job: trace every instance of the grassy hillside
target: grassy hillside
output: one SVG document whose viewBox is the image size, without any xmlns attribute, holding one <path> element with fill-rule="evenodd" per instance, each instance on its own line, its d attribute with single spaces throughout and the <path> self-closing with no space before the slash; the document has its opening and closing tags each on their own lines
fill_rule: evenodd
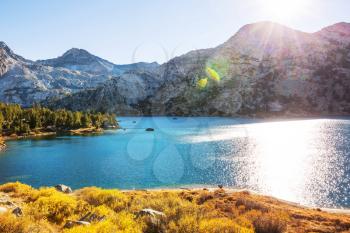
<svg viewBox="0 0 350 233">
<path fill-rule="evenodd" d="M 0 207 L 5 207 L 8 211 L 0 214 L 0 232 L 64 232 L 68 233 L 93 232 L 124 232 L 135 233 L 139 232 L 202 233 L 248 233 L 252 232 L 263 233 L 296 232 L 350 232 L 350 216 L 342 214 L 331 214 L 318 209 L 309 209 L 279 201 L 273 198 L 252 194 L 246 191 L 242 192 L 232 192 L 224 189 L 210 190 L 150 190 L 130 191 L 106 190 L 93 187 L 81 189 L 69 194 L 61 193 L 52 188 L 33 189 L 29 186 L 19 183 L 9 183 L 0 186 Z M 81 220 L 83 216 L 90 216 L 88 223 L 67 228 L 67 220 Z M 14 206 L 19 206 L 24 214 L 17 216 L 11 212 Z M 147 213 L 142 209 L 153 209 L 161 212 Z"/>
</svg>

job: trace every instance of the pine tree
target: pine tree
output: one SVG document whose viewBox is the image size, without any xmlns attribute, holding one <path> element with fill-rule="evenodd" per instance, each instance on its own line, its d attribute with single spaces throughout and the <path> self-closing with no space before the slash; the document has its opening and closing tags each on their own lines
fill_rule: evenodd
<svg viewBox="0 0 350 233">
<path fill-rule="evenodd" d="M 0 133 L 2 133 L 3 128 L 4 118 L 3 114 L 0 110 Z"/>
<path fill-rule="evenodd" d="M 82 115 L 81 121 L 82 127 L 87 128 L 91 127 L 92 122 L 89 114 L 86 113 Z"/>
<path fill-rule="evenodd" d="M 0 131 L 1 135 L 5 130 L 7 133 L 24 134 L 29 134 L 32 130 L 36 130 L 40 128 L 55 127 L 59 129 L 72 129 L 84 127 L 86 128 L 93 126 L 97 128 L 100 128 L 105 125 L 118 125 L 114 114 L 110 114 L 74 112 L 63 109 L 55 111 L 35 105 L 31 108 L 27 109 L 22 109 L 18 104 L 8 104 L 0 103 Z"/>
</svg>

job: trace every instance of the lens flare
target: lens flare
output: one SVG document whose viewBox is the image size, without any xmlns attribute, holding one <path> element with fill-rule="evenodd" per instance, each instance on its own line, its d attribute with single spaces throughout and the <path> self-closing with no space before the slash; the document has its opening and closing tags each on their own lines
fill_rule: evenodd
<svg viewBox="0 0 350 233">
<path fill-rule="evenodd" d="M 208 80 L 208 78 L 203 78 L 199 80 L 198 79 L 197 86 L 199 89 L 203 89 L 207 86 Z"/>
<path fill-rule="evenodd" d="M 206 70 L 207 73 L 210 78 L 216 81 L 220 81 L 221 79 L 220 75 L 213 69 L 209 67 L 207 67 Z"/>
</svg>

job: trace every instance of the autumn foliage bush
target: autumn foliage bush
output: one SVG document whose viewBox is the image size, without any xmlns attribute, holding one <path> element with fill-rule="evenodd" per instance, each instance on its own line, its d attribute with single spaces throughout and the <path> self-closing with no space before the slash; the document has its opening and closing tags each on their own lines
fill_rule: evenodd
<svg viewBox="0 0 350 233">
<path fill-rule="evenodd" d="M 281 233 L 285 232 L 286 228 L 286 218 L 284 217 L 280 217 L 276 216 L 276 214 L 269 213 L 267 214 L 263 214 L 253 221 L 254 228 L 256 233 Z"/>
<path fill-rule="evenodd" d="M 0 192 L 8 193 L 12 193 L 12 196 L 15 197 L 29 198 L 36 193 L 36 190 L 29 186 L 21 183 L 19 182 L 11 182 L 13 183 L 8 183 L 0 186 Z"/>
<path fill-rule="evenodd" d="M 107 233 L 114 232 L 139 233 L 143 232 L 148 233 L 162 232 L 173 233 L 263 233 L 281 233 L 285 231 L 285 223 L 289 219 L 282 213 L 273 211 L 258 202 L 251 200 L 248 194 L 241 195 L 237 194 L 238 198 L 230 197 L 222 191 L 218 192 L 198 191 L 189 192 L 169 191 L 153 191 L 147 192 L 143 191 L 125 192 L 98 188 L 94 187 L 81 189 L 72 194 L 61 193 L 52 188 L 35 189 L 29 186 L 17 182 L 0 185 L 0 192 L 5 193 L 16 200 L 22 202 L 20 204 L 24 212 L 23 216 L 19 218 L 10 213 L 0 215 L 0 232 L 18 233 L 37 232 L 92 233 Z M 87 226 L 76 226 L 70 229 L 63 228 L 67 220 L 79 220 L 88 213 L 92 213 L 104 217 L 102 221 L 93 221 Z M 139 216 L 138 211 L 148 208 L 163 212 L 165 216 Z"/>
<path fill-rule="evenodd" d="M 123 193 L 117 190 L 105 190 L 100 188 L 92 187 L 88 187 L 90 188 L 85 188 L 79 191 L 79 197 L 91 205 L 96 206 L 105 205 L 114 210 L 115 211 L 120 211 L 126 208 L 128 199 L 127 198 Z"/>
<path fill-rule="evenodd" d="M 55 232 L 54 228 L 50 225 L 50 223 L 44 220 L 34 221 L 30 216 L 26 216 L 19 218 L 21 219 L 16 218 L 13 214 L 9 213 L 5 213 L 7 214 L 0 214 L 0 232 L 3 233 L 50 233 Z"/>
<path fill-rule="evenodd" d="M 202 220 L 200 224 L 199 232 L 202 233 L 253 233 L 255 232 L 251 229 L 246 228 L 241 226 L 237 224 L 233 221 L 229 219 L 225 218 L 218 218 L 214 219 Z"/>
</svg>

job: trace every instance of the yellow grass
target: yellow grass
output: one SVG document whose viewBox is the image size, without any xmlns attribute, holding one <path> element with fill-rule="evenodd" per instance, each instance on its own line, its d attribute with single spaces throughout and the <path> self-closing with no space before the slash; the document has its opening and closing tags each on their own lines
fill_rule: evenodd
<svg viewBox="0 0 350 233">
<path fill-rule="evenodd" d="M 9 183 L 0 186 L 0 197 L 6 195 L 23 209 L 24 215 L 19 218 L 10 213 L 0 214 L 0 232 L 39 232 L 94 233 L 127 232 L 131 233 L 146 232 L 191 233 L 251 233 L 310 232 L 346 232 L 350 230 L 350 216 L 342 214 L 333 214 L 318 210 L 304 208 L 296 206 L 268 197 L 256 195 L 246 192 L 227 192 L 223 190 L 210 191 L 200 190 L 130 191 L 108 190 L 94 187 L 78 190 L 72 194 L 61 193 L 52 188 L 33 189 L 29 186 L 19 183 Z M 105 217 L 103 221 L 94 221 L 88 226 L 77 226 L 70 229 L 64 229 L 63 227 L 67 220 L 78 220 L 89 212 Z M 145 208 L 150 208 L 162 212 L 166 215 L 155 218 L 148 216 L 137 216 L 138 211 Z"/>
</svg>

